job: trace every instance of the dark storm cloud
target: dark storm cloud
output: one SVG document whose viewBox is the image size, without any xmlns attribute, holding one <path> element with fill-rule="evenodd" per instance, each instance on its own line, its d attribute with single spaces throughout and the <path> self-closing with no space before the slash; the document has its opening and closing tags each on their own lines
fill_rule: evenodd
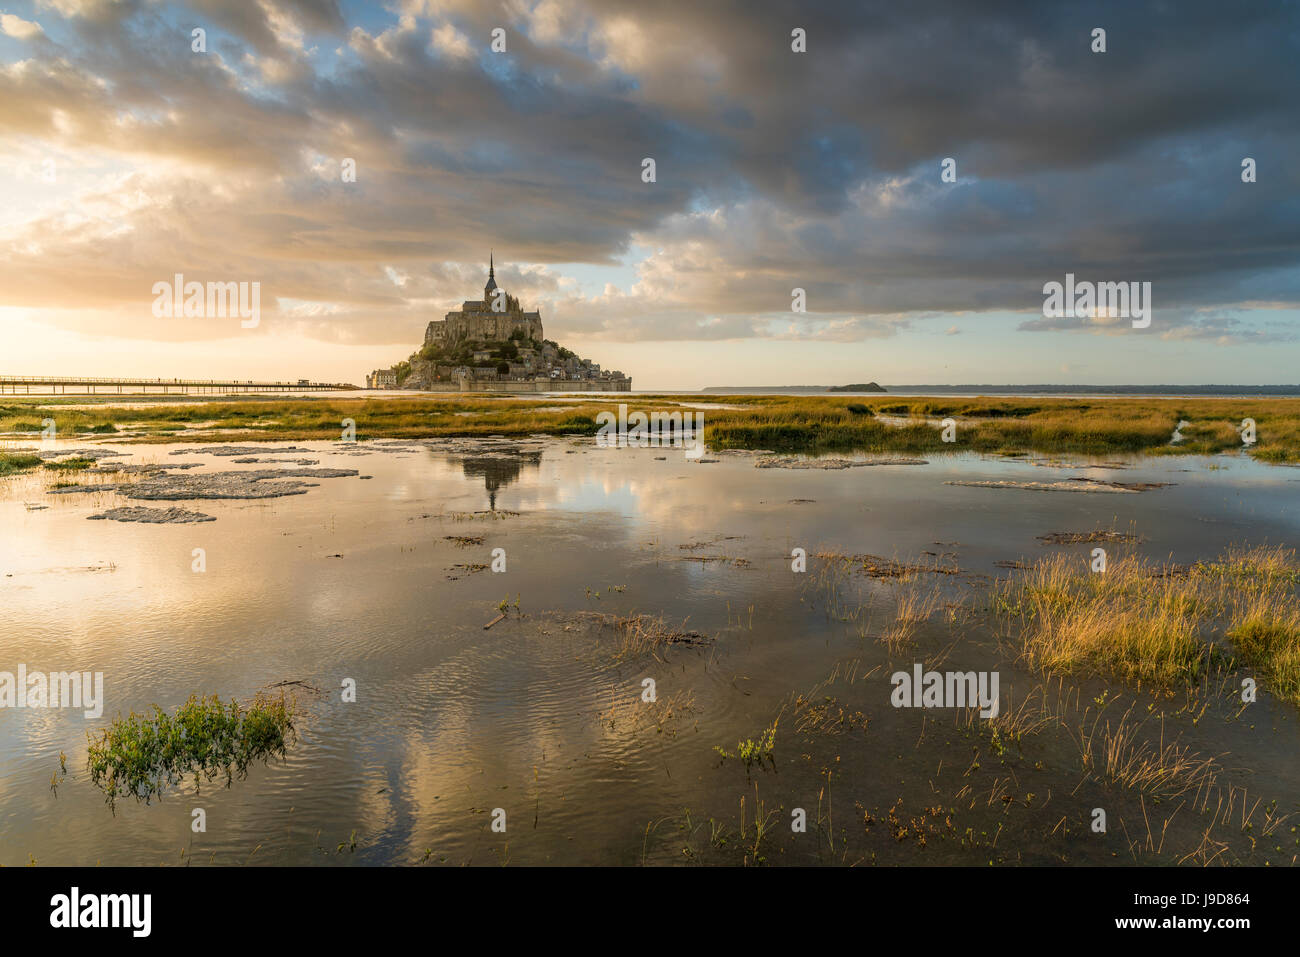
<svg viewBox="0 0 1300 957">
<path fill-rule="evenodd" d="M 789 324 L 791 288 L 808 290 L 807 336 L 888 335 L 924 313 L 1041 308 L 1043 283 L 1072 272 L 1102 280 L 1149 280 L 1166 334 L 1249 337 L 1230 316 L 1208 321 L 1197 309 L 1300 302 L 1299 24 L 1294 4 L 1152 3 L 1029 4 L 988 2 L 811 4 L 660 2 L 399 3 L 348 18 L 332 0 L 272 0 L 243 4 L 194 0 L 187 6 L 56 0 L 75 41 L 31 40 L 26 64 L 0 67 L 0 132 L 116 158 L 136 171 L 119 181 L 151 198 L 116 214 L 129 229 L 70 227 L 61 211 L 34 218 L 8 250 L 0 273 L 10 304 L 66 303 L 68 270 L 98 278 L 85 296 L 127 300 L 176 269 L 220 268 L 225 275 L 263 278 L 272 295 L 337 305 L 306 324 L 349 322 L 368 339 L 469 294 L 460 264 L 477 263 L 490 245 L 512 262 L 611 262 L 635 243 L 653 249 L 636 287 L 608 297 L 577 296 L 538 272 L 521 273 L 514 288 L 547 304 L 572 328 L 639 338 L 771 335 L 775 316 Z M 207 57 L 189 52 L 191 25 L 212 30 Z M 486 50 L 494 26 L 507 28 L 507 54 Z M 955 158 L 959 183 L 939 183 L 942 158 Z M 1259 182 L 1241 183 L 1242 157 L 1258 160 Z M 790 52 L 792 28 L 807 30 L 808 54 Z M 343 158 L 357 160 L 357 184 L 338 181 Z M 1107 53 L 1090 52 L 1092 28 L 1107 29 Z M 641 182 L 641 158 L 656 159 L 658 182 Z M 388 265 L 409 276 L 399 287 L 383 271 Z"/>
</svg>

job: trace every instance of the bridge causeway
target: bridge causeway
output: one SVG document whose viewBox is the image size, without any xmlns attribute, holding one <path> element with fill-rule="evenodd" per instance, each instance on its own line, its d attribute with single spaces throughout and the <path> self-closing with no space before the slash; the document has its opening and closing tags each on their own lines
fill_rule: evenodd
<svg viewBox="0 0 1300 957">
<path fill-rule="evenodd" d="M 291 393 L 358 390 L 358 386 L 347 383 L 320 383 L 303 380 L 280 382 L 225 380 L 79 377 L 75 376 L 0 376 L 0 394 L 34 394 L 70 394 L 100 394 L 224 394 Z"/>
</svg>

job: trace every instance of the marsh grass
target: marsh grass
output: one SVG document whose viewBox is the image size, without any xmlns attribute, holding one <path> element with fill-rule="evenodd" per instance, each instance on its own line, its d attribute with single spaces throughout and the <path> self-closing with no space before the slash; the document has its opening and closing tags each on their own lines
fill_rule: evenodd
<svg viewBox="0 0 1300 957">
<path fill-rule="evenodd" d="M 1111 561 L 1105 574 L 1093 573 L 1075 557 L 1059 555 L 1036 562 L 1004 588 L 999 597 L 1002 610 L 1025 627 L 1020 636 L 1024 658 L 1031 668 L 1048 672 L 1100 671 L 1128 679 L 1162 684 L 1195 678 L 1204 664 L 1205 648 L 1198 635 L 1204 610 L 1200 597 L 1187 589 L 1184 581 L 1154 574 L 1145 559 L 1122 557 Z"/>
<path fill-rule="evenodd" d="M 847 732 L 866 732 L 870 717 L 860 710 L 845 708 L 837 698 L 826 694 L 817 699 L 799 695 L 791 702 L 795 718 L 795 731 L 801 734 L 839 734 Z"/>
<path fill-rule="evenodd" d="M 666 646 L 675 644 L 700 645 L 710 643 L 712 639 L 701 632 L 686 629 L 684 621 L 680 627 L 667 624 L 663 617 L 640 614 L 619 615 L 584 612 L 579 617 L 592 619 L 602 626 L 613 628 L 621 637 L 622 643 L 615 656 L 615 660 L 629 660 L 648 654 L 656 654 Z"/>
<path fill-rule="evenodd" d="M 0 451 L 0 478 L 23 473 L 37 468 L 42 465 L 42 461 L 38 456 L 21 453 L 13 453 Z"/>
<path fill-rule="evenodd" d="M 88 766 L 92 782 L 103 790 L 110 805 L 123 795 L 148 803 L 166 788 L 192 775 L 195 787 L 224 774 L 228 787 L 237 776 L 243 779 L 252 763 L 278 755 L 283 757 L 295 739 L 293 702 L 281 696 L 260 695 L 246 706 L 234 700 L 226 704 L 214 695 L 206 699 L 193 696 L 172 715 L 155 705 L 153 716 L 135 714 L 114 719 L 108 727 L 88 736 Z"/>
<path fill-rule="evenodd" d="M 686 688 L 663 698 L 657 698 L 651 702 L 643 701 L 639 698 L 612 695 L 609 709 L 601 714 L 601 725 L 613 732 L 632 734 L 651 728 L 669 738 L 676 737 L 688 721 L 701 710 L 697 706 L 694 692 Z"/>
<path fill-rule="evenodd" d="M 106 404 L 101 407 L 58 408 L 59 403 L 46 400 L 41 406 L 53 409 L 64 434 L 127 434 L 122 441 L 154 443 L 172 441 L 176 431 L 194 429 L 187 441 L 278 440 L 338 440 L 345 417 L 355 420 L 359 439 L 458 436 L 597 433 L 596 414 L 616 407 L 600 401 L 574 402 L 559 410 L 543 408 L 539 401 L 466 396 L 432 399 L 428 398 L 212 401 L 185 405 L 149 404 L 127 409 Z M 13 431 L 24 415 L 20 407 L 0 407 L 0 432 Z"/>
<path fill-rule="evenodd" d="M 757 785 L 755 782 L 755 792 L 752 806 L 752 832 L 746 821 L 746 798 L 742 795 L 740 803 L 740 842 L 745 851 L 742 861 L 744 866 L 765 864 L 767 860 L 764 841 L 776 828 L 781 808 L 769 809 L 766 801 L 759 798 Z"/>
<path fill-rule="evenodd" d="M 950 555 L 938 556 L 916 561 L 910 561 L 867 554 L 851 554 L 828 549 L 820 549 L 815 553 L 818 559 L 829 562 L 838 562 L 850 569 L 864 573 L 875 579 L 889 579 L 910 580 L 921 574 L 929 573 L 947 575 L 957 575 L 960 571 Z"/>
<path fill-rule="evenodd" d="M 708 402 L 728 407 L 705 410 L 705 441 L 714 447 L 809 452 L 844 450 L 887 452 L 1079 453 L 1209 454 L 1244 450 L 1239 427 L 1246 417 L 1257 422 L 1258 442 L 1247 451 L 1265 462 L 1300 462 L 1300 399 L 1122 398 L 967 399 L 910 397 L 849 400 L 833 396 L 709 396 Z M 54 410 L 65 434 L 121 431 L 135 433 L 128 441 L 163 442 L 176 430 L 204 426 L 192 439 L 337 439 L 344 417 L 356 420 L 359 438 L 597 433 L 596 415 L 624 403 L 643 410 L 686 409 L 681 396 L 615 394 L 572 402 L 557 410 L 554 397 L 523 398 L 472 394 L 435 397 L 415 393 L 387 398 L 278 399 L 198 402 L 186 405 L 147 402 L 130 409 L 77 400 L 37 399 L 0 407 L 0 433 L 36 429 L 30 417 Z M 937 420 L 951 416 L 959 422 L 956 444 L 942 443 Z M 880 415 L 908 417 L 901 425 L 880 420 Z M 1181 421 L 1183 442 L 1170 444 Z"/>
<path fill-rule="evenodd" d="M 1259 442 L 1248 451 L 1259 459 L 1272 462 L 1300 462 L 1300 399 L 1231 400 L 1138 398 L 1094 399 L 1044 399 L 1031 402 L 983 398 L 968 400 L 910 397 L 904 402 L 883 399 L 855 407 L 879 414 L 910 417 L 911 423 L 893 425 L 851 410 L 841 399 L 800 396 L 794 397 L 716 397 L 719 402 L 744 405 L 740 411 L 722 410 L 706 413 L 706 440 L 714 447 L 741 447 L 810 452 L 852 449 L 876 452 L 915 452 L 972 451 L 1002 454 L 1025 452 L 1100 454 L 1120 452 L 1160 454 L 1207 454 L 1243 450 L 1239 425 L 1247 416 L 1257 421 Z M 934 420 L 951 416 L 958 421 L 957 443 L 944 444 Z M 1181 444 L 1170 445 L 1178 422 L 1187 420 Z"/>
<path fill-rule="evenodd" d="M 1216 561 L 1198 563 L 1188 568 L 1127 556 L 1111 560 L 1105 573 L 1094 573 L 1076 557 L 1059 555 L 1039 560 L 1010 581 L 995 587 L 992 604 L 1027 664 L 1035 670 L 1053 673 L 1103 673 L 1133 682 L 1165 686 L 1193 684 L 1210 673 L 1230 671 L 1242 663 L 1256 670 L 1273 695 L 1300 705 L 1300 568 L 1294 550 L 1278 547 L 1231 550 Z"/>
<path fill-rule="evenodd" d="M 1045 729 L 1060 724 L 1060 719 L 1048 707 L 1046 691 L 1040 685 L 1017 704 L 1010 697 L 1006 706 L 999 709 L 998 714 L 988 717 L 981 715 L 979 707 L 969 707 L 958 710 L 956 720 L 957 726 L 967 731 L 989 736 L 993 750 L 1001 757 L 1011 744 L 1021 749 L 1025 740 L 1040 733 Z"/>
<path fill-rule="evenodd" d="M 1189 791 L 1201 793 L 1214 787 L 1220 768 L 1213 758 L 1200 755 L 1177 741 L 1166 741 L 1163 718 L 1159 722 L 1159 732 L 1154 737 L 1146 734 L 1144 726 L 1152 719 L 1135 717 L 1132 706 L 1115 721 L 1097 714 L 1091 724 L 1080 728 L 1078 740 L 1081 760 L 1084 770 L 1112 783 L 1169 797 L 1177 797 Z"/>
<path fill-rule="evenodd" d="M 912 646 L 918 631 L 935 613 L 941 603 L 941 594 L 935 590 L 923 590 L 910 582 L 901 589 L 896 602 L 894 620 L 885 629 L 879 639 L 892 653 L 898 653 Z"/>
<path fill-rule="evenodd" d="M 1267 686 L 1278 696 L 1300 704 L 1300 607 L 1293 597 L 1262 589 L 1251 589 L 1239 595 L 1233 604 L 1228 636 L 1244 662 L 1258 671 Z"/>
<path fill-rule="evenodd" d="M 96 464 L 96 460 L 92 458 L 73 457 L 52 461 L 45 461 L 42 466 L 47 470 L 59 472 L 80 472 L 93 468 Z"/>
</svg>

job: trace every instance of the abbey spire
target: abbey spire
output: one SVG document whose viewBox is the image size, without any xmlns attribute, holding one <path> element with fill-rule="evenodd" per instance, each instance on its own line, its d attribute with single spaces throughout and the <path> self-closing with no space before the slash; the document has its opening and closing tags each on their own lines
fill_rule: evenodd
<svg viewBox="0 0 1300 957">
<path fill-rule="evenodd" d="M 497 288 L 494 275 L 494 268 L 493 255 L 490 251 L 490 267 L 488 280 L 484 288 L 484 300 L 488 301 Z"/>
</svg>

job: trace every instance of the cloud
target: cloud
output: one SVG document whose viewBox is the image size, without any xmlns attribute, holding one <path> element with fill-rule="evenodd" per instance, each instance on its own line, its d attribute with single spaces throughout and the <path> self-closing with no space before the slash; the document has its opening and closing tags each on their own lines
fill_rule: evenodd
<svg viewBox="0 0 1300 957">
<path fill-rule="evenodd" d="M 1251 309 L 1242 309 L 1243 315 L 1205 314 L 1194 310 L 1177 309 L 1157 312 L 1152 318 L 1151 326 L 1143 329 L 1133 328 L 1131 319 L 1111 317 L 1036 318 L 1022 322 L 1019 328 L 1030 332 L 1053 331 L 1115 336 L 1136 335 L 1151 335 L 1167 341 L 1208 341 L 1223 345 L 1237 345 L 1294 342 L 1300 341 L 1300 328 L 1282 323 L 1262 323 L 1251 316 Z"/>
<path fill-rule="evenodd" d="M 0 31 L 6 35 L 21 40 L 27 40 L 43 34 L 43 29 L 39 23 L 32 21 L 26 21 L 13 14 L 0 14 Z"/>
<path fill-rule="evenodd" d="M 1275 342 L 1289 334 L 1245 316 L 1253 302 L 1296 309 L 1300 296 L 1300 117 L 1295 110 L 1296 15 L 1285 3 L 1262 2 L 1242 11 L 1207 1 L 1178 7 L 1102 2 L 1094 18 L 1108 24 L 1111 53 L 1091 54 L 1088 30 L 1070 10 L 952 0 L 917 9 L 843 2 L 798 10 L 810 52 L 790 52 L 791 14 L 779 4 L 674 0 L 638 8 L 601 0 L 516 0 L 499 9 L 463 0 L 343 7 L 331 0 L 193 0 L 184 15 L 157 4 L 49 0 L 65 24 L 25 59 L 0 64 L 0 140 L 61 158 L 58 189 L 12 183 L 0 237 L 0 305 L 26 305 L 69 323 L 72 310 L 101 310 L 122 336 L 158 334 L 147 313 L 151 283 L 180 271 L 210 278 L 261 280 L 267 303 L 325 303 L 329 308 L 283 307 L 285 323 L 328 341 L 398 342 L 481 287 L 486 249 L 497 249 L 509 287 L 573 333 L 632 339 L 802 339 L 844 342 L 898 336 L 941 314 L 953 335 L 988 312 L 1024 312 L 1023 331 L 1123 333 L 1123 329 L 1040 320 L 1042 284 L 1066 273 L 1153 283 L 1157 319 L 1148 334 L 1166 341 Z M 595 294 L 578 291 L 555 263 L 620 268 L 635 247 L 634 279 Z M 191 19 L 210 28 L 208 55 L 189 52 Z M 1258 159 L 1259 182 L 1239 181 L 1245 155 Z M 487 49 L 493 27 L 507 29 L 508 53 Z M 807 290 L 808 313 L 790 313 L 791 288 Z M 940 160 L 957 159 L 958 183 L 940 181 Z M 641 160 L 656 159 L 657 183 L 641 182 Z M 6 14 L 4 33 L 41 27 Z M 340 178 L 344 158 L 356 160 L 356 183 Z"/>
<path fill-rule="evenodd" d="M 124 7 L 126 0 L 39 0 L 39 6 L 53 10 L 65 18 L 85 18 L 96 20 L 111 14 L 118 8 Z"/>
<path fill-rule="evenodd" d="M 435 48 L 446 55 L 456 58 L 467 59 L 471 57 L 473 52 L 468 38 L 458 30 L 450 23 L 444 23 L 433 29 L 432 42 Z"/>
</svg>

